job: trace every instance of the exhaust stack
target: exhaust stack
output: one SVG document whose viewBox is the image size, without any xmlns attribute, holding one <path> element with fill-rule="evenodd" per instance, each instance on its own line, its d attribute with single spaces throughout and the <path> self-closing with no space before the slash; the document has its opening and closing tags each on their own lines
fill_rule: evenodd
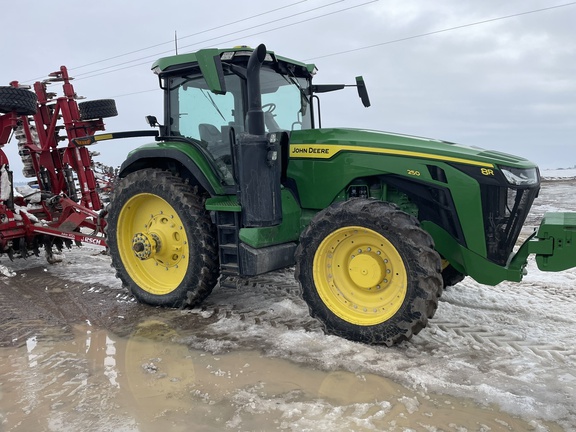
<svg viewBox="0 0 576 432">
<path fill-rule="evenodd" d="M 247 67 L 247 96 L 248 100 L 247 127 L 247 132 L 252 135 L 265 135 L 265 129 L 264 114 L 262 110 L 260 80 L 260 72 L 261 66 L 266 56 L 266 45 L 260 44 L 252 53 L 249 59 Z"/>
<path fill-rule="evenodd" d="M 246 123 L 246 133 L 239 133 L 233 146 L 236 178 L 238 185 L 238 193 L 239 201 L 242 207 L 242 226 L 247 227 L 262 227 L 275 226 L 281 223 L 282 217 L 280 175 L 281 176 L 280 150 L 277 142 L 271 143 L 266 133 L 261 97 L 260 70 L 267 53 L 265 45 L 261 44 L 252 53 L 249 59 L 246 71 L 248 108 Z"/>
</svg>

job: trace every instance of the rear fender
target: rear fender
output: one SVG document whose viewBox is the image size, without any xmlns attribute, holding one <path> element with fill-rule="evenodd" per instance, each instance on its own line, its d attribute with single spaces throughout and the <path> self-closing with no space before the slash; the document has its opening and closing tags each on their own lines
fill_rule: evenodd
<svg viewBox="0 0 576 432">
<path fill-rule="evenodd" d="M 174 171 L 182 177 L 188 179 L 192 184 L 196 184 L 200 186 L 212 196 L 226 194 L 225 187 L 219 177 L 214 173 L 209 164 L 201 154 L 193 149 L 191 150 L 192 154 L 188 151 L 183 151 L 179 148 L 159 147 L 137 149 L 129 155 L 120 168 L 119 177 L 124 177 L 132 172 L 146 168 L 159 168 Z"/>
</svg>

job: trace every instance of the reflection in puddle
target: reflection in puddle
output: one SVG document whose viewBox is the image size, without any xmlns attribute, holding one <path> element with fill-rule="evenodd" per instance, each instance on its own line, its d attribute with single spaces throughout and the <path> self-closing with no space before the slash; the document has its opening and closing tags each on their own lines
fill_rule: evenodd
<svg viewBox="0 0 576 432">
<path fill-rule="evenodd" d="M 130 339 L 123 339 L 88 325 L 77 328 L 74 340 L 45 342 L 32 337 L 22 348 L 0 348 L 0 431 L 219 431 L 224 430 L 353 431 L 479 431 L 532 430 L 528 423 L 492 409 L 479 407 L 470 402 L 447 397 L 417 394 L 379 376 L 338 371 L 327 372 L 297 365 L 286 360 L 262 357 L 258 352 L 234 352 L 218 355 L 192 350 L 183 345 L 171 343 L 178 333 L 160 321 L 149 321 L 140 325 Z M 552 425 L 549 430 L 562 430 Z"/>
</svg>

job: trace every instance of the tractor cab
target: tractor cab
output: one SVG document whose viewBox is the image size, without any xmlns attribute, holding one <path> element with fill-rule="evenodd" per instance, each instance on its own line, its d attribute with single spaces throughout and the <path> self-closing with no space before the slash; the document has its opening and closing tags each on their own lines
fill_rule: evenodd
<svg viewBox="0 0 576 432">
<path fill-rule="evenodd" d="M 228 51 L 204 50 L 190 55 L 189 62 L 182 62 L 182 56 L 164 58 L 157 61 L 154 66 L 160 78 L 161 86 L 165 91 L 165 117 L 161 135 L 171 140 L 184 140 L 200 148 L 215 166 L 224 184 L 234 185 L 232 161 L 232 143 L 239 134 L 248 133 L 256 135 L 313 128 L 313 118 L 310 93 L 314 66 L 278 57 L 266 51 L 260 70 L 260 77 L 261 113 L 253 114 L 263 121 L 263 130 L 249 130 L 250 105 L 254 103 L 254 91 L 250 92 L 248 80 L 248 62 L 253 50 L 245 47 L 240 47 Z"/>
<path fill-rule="evenodd" d="M 194 53 L 163 58 L 154 63 L 153 69 L 159 76 L 161 88 L 165 91 L 165 116 L 160 135 L 165 139 L 185 141 L 199 148 L 210 162 L 224 185 L 231 186 L 235 184 L 232 150 L 235 139 L 245 133 L 253 135 L 290 133 L 294 131 L 314 129 L 316 125 L 321 126 L 319 98 L 314 94 L 343 89 L 347 85 L 312 85 L 312 79 L 316 71 L 316 66 L 277 56 L 262 46 L 254 49 L 243 46 L 225 50 L 207 49 Z M 282 178 L 286 177 L 289 135 L 285 135 L 280 145 Z M 355 86 L 365 106 L 371 105 L 362 77 L 357 77 Z M 258 72 L 251 71 L 250 58 L 259 48 L 261 53 Z"/>
</svg>

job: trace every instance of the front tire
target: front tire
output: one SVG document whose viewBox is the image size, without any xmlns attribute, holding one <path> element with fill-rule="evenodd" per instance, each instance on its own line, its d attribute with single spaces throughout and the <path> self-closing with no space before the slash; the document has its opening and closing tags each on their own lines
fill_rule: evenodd
<svg viewBox="0 0 576 432">
<path fill-rule="evenodd" d="M 303 298 L 308 305 L 311 315 L 323 322 L 328 333 L 364 343 L 393 345 L 409 339 L 427 325 L 427 320 L 434 315 L 442 289 L 440 258 L 433 246 L 432 238 L 419 225 L 418 221 L 391 204 L 374 200 L 354 199 L 334 204 L 316 215 L 301 236 L 296 255 L 296 277 L 300 284 Z"/>
<path fill-rule="evenodd" d="M 204 198 L 181 179 L 159 169 L 144 169 L 132 173 L 121 179 L 114 191 L 107 217 L 108 245 L 116 275 L 135 297 L 138 301 L 152 305 L 172 307 L 194 306 L 203 301 L 211 292 L 219 276 L 219 267 L 216 236 L 216 230 L 204 205 Z"/>
</svg>

